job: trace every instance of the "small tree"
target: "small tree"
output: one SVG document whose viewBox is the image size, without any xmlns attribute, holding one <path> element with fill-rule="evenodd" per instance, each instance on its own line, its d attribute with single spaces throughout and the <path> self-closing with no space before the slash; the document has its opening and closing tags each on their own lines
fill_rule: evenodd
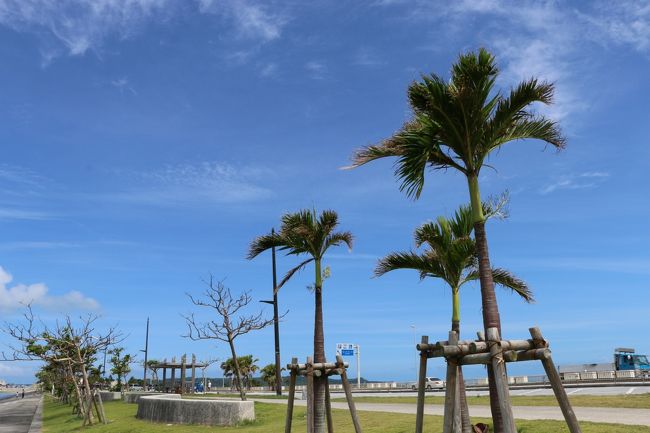
<svg viewBox="0 0 650 433">
<path fill-rule="evenodd" d="M 225 286 L 222 281 L 214 282 L 212 275 L 206 283 L 208 287 L 204 293 L 204 299 L 194 298 L 191 294 L 187 295 L 195 306 L 204 307 L 214 310 L 217 314 L 216 320 L 210 320 L 206 322 L 197 322 L 194 313 L 184 316 L 189 331 L 183 336 L 195 341 L 202 340 L 218 340 L 228 343 L 234 363 L 234 373 L 236 385 L 242 400 L 246 401 L 246 393 L 243 384 L 244 371 L 238 361 L 235 346 L 235 339 L 250 332 L 262 329 L 272 324 L 274 319 L 264 319 L 261 313 L 250 315 L 241 315 L 240 311 L 251 303 L 252 299 L 248 291 L 234 298 L 229 288 Z"/>
<path fill-rule="evenodd" d="M 134 356 L 127 354 L 122 355 L 124 351 L 124 347 L 115 347 L 108 352 L 111 354 L 110 362 L 112 366 L 110 371 L 117 376 L 117 386 L 119 391 L 123 393 L 126 389 L 128 392 L 128 382 L 127 378 L 129 373 L 131 372 L 131 368 L 130 364 L 134 362 Z M 123 382 L 125 386 L 122 386 Z"/>
<path fill-rule="evenodd" d="M 8 355 L 3 352 L 2 359 L 6 361 L 32 361 L 39 360 L 49 364 L 49 372 L 59 376 L 59 388 L 67 399 L 68 392 L 74 391 L 77 402 L 77 413 L 84 417 L 84 424 L 92 424 L 94 420 L 92 408 L 94 402 L 91 388 L 92 366 L 96 359 L 96 353 L 122 340 L 121 334 L 111 327 L 101 335 L 95 330 L 96 315 L 81 316 L 77 322 L 66 315 L 62 321 L 53 326 L 49 326 L 34 317 L 32 307 L 28 305 L 22 321 L 17 323 L 5 323 L 3 331 L 15 339 L 17 344 L 9 346 L 12 352 Z M 100 421 L 106 422 L 105 416 L 95 404 Z"/>
<path fill-rule="evenodd" d="M 277 380 L 276 375 L 275 364 L 268 364 L 260 370 L 261 374 L 261 379 L 268 385 L 271 390 L 275 389 Z"/>
</svg>

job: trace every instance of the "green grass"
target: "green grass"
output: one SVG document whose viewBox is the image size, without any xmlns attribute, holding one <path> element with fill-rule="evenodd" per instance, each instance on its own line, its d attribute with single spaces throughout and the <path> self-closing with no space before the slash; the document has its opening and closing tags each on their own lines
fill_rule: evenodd
<svg viewBox="0 0 650 433">
<path fill-rule="evenodd" d="M 650 393 L 641 394 L 606 396 L 587 395 L 577 396 L 569 396 L 572 405 L 578 407 L 597 407 L 620 408 L 637 408 L 646 409 L 650 408 Z M 554 396 L 511 396 L 513 406 L 558 406 L 557 401 Z M 358 403 L 394 403 L 415 404 L 417 399 L 414 397 L 397 397 L 355 397 L 354 401 Z M 471 405 L 489 405 L 489 397 L 485 396 L 468 397 L 468 403 Z M 425 400 L 426 404 L 444 404 L 444 396 L 427 396 Z M 332 401 L 345 401 L 345 399 L 337 398 Z"/>
<path fill-rule="evenodd" d="M 99 425 L 83 428 L 79 419 L 71 414 L 71 407 L 57 402 L 46 397 L 43 416 L 43 433 L 71 433 L 75 432 L 100 433 L 209 433 L 221 432 L 256 433 L 283 433 L 286 406 L 278 404 L 255 403 L 257 421 L 234 427 L 217 427 L 172 425 L 151 423 L 135 419 L 137 405 L 118 402 L 105 402 L 105 410 L 110 421 L 109 425 Z M 360 412 L 359 414 L 364 433 L 412 433 L 414 426 L 414 415 L 385 413 Z M 568 428 L 559 421 L 517 421 L 519 433 L 568 433 Z M 650 433 L 650 427 L 588 423 L 581 423 L 584 433 Z M 336 433 L 354 433 L 348 411 L 334 410 L 333 415 Z M 441 433 L 442 416 L 425 416 L 425 433 Z M 304 407 L 296 407 L 294 414 L 293 431 L 299 433 L 306 431 Z M 487 420 L 476 419 L 475 422 Z"/>
</svg>

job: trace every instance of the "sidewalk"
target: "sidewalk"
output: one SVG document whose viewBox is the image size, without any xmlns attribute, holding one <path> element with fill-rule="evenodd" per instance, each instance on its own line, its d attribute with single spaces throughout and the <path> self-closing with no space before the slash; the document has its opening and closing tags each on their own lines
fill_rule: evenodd
<svg viewBox="0 0 650 433">
<path fill-rule="evenodd" d="M 40 425 L 42 406 L 42 395 L 29 395 L 22 399 L 11 399 L 0 404 L 0 433 L 40 433 L 41 430 Z"/>
<path fill-rule="evenodd" d="M 585 421 L 603 423 L 650 426 L 650 409 L 611 408 L 593 407 L 573 407 L 574 411 L 579 421 Z M 513 414 L 516 419 L 532 420 L 536 419 L 553 420 L 564 420 L 559 407 L 541 406 L 513 406 Z M 356 409 L 360 411 L 381 412 L 412 414 L 416 414 L 416 404 L 410 404 L 360 403 L 356 403 Z M 469 407 L 471 416 L 489 418 L 491 415 L 489 406 L 477 406 Z M 425 414 L 442 416 L 444 412 L 444 406 L 427 404 L 425 408 Z M 252 399 L 261 403 L 286 404 L 287 400 L 261 399 Z M 346 402 L 332 402 L 332 408 L 339 409 L 349 409 Z M 295 406 L 306 406 L 306 400 L 295 400 Z"/>
</svg>

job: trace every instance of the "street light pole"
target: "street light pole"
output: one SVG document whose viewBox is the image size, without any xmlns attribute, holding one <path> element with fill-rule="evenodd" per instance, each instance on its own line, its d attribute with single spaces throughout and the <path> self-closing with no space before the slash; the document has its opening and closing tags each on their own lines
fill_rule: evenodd
<svg viewBox="0 0 650 433">
<path fill-rule="evenodd" d="M 418 355 L 416 350 L 415 358 L 414 367 L 416 378 L 416 386 L 419 379 L 418 370 Z M 414 349 L 417 344 L 416 330 L 416 326 L 413 324 L 409 326 L 413 329 L 413 333 Z"/>
<path fill-rule="evenodd" d="M 147 373 L 148 351 L 148 347 L 149 325 L 149 316 L 147 319 L 146 332 L 146 336 L 144 354 L 144 364 L 143 385 L 143 390 L 147 392 Z"/>
<path fill-rule="evenodd" d="M 275 358 L 276 380 L 276 395 L 282 395 L 282 387 L 280 349 L 279 320 L 277 286 L 276 265 L 276 254 L 275 247 L 272 247 L 272 262 L 273 284 L 273 296 L 274 318 L 274 327 L 275 349 Z M 274 233 L 273 229 L 271 233 Z"/>
<path fill-rule="evenodd" d="M 277 286 L 276 263 L 276 254 L 275 247 L 272 247 L 272 271 L 273 293 L 273 301 L 263 300 L 259 302 L 273 305 L 274 313 L 274 330 L 275 352 L 275 367 L 276 389 L 276 395 L 281 396 L 282 394 L 281 361 L 280 356 L 279 320 Z M 274 235 L 275 233 L 273 228 L 270 234 Z"/>
</svg>

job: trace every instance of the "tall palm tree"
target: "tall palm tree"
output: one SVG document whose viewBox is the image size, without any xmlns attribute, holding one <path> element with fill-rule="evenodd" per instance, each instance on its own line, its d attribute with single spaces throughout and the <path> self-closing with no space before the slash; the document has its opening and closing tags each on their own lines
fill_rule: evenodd
<svg viewBox="0 0 650 433">
<path fill-rule="evenodd" d="M 413 118 L 391 137 L 376 145 L 368 146 L 357 151 L 353 157 L 353 168 L 374 160 L 387 157 L 396 157 L 395 174 L 401 182 L 400 189 L 413 199 L 418 199 L 423 189 L 427 167 L 434 170 L 451 168 L 461 172 L 467 179 L 478 254 L 484 330 L 495 327 L 500 330 L 500 317 L 495 294 L 479 188 L 479 174 L 491 153 L 507 143 L 527 139 L 538 139 L 559 149 L 564 148 L 565 140 L 555 122 L 531 111 L 531 104 L 538 103 L 547 105 L 552 103 L 554 88 L 553 84 L 532 78 L 517 84 L 506 96 L 493 87 L 499 72 L 493 55 L 484 49 L 461 54 L 451 69 L 451 77 L 448 81 L 435 74 L 424 75 L 421 81 L 413 82 L 408 89 L 408 98 L 413 114 Z M 494 372 L 488 368 L 491 386 L 491 404 L 496 433 L 501 433 L 503 429 L 494 382 Z M 501 360 L 497 356 L 493 364 L 500 374 L 505 374 Z"/>
<path fill-rule="evenodd" d="M 414 234 L 416 248 L 427 247 L 421 254 L 413 251 L 392 253 L 380 259 L 374 272 L 377 277 L 392 271 L 402 269 L 412 269 L 418 272 L 421 280 L 428 277 L 442 279 L 450 287 L 452 294 L 452 311 L 451 330 L 460 335 L 460 287 L 479 278 L 476 242 L 470 237 L 473 230 L 471 207 L 463 205 L 450 220 L 440 216 L 436 222 L 428 222 L 417 228 Z M 533 295 L 526 283 L 506 270 L 497 268 L 492 270 L 494 282 L 521 296 L 525 302 L 533 302 Z M 464 432 L 472 432 L 471 428 L 461 367 L 458 372 L 460 391 L 462 427 Z M 488 213 L 492 210 L 484 205 Z"/>
<path fill-rule="evenodd" d="M 271 233 L 257 237 L 251 243 L 247 257 L 251 259 L 270 248 L 275 247 L 282 251 L 286 251 L 288 255 L 308 255 L 308 258 L 289 271 L 279 285 L 280 287 L 298 271 L 310 263 L 314 262 L 315 278 L 314 288 L 315 306 L 314 335 L 314 353 L 313 358 L 315 363 L 325 362 L 324 338 L 322 304 L 322 285 L 323 281 L 322 260 L 326 252 L 330 247 L 344 244 L 352 248 L 353 235 L 349 232 L 334 232 L 339 223 L 337 213 L 331 210 L 325 210 L 319 216 L 315 210 L 302 210 L 294 213 L 285 214 L 282 218 L 281 226 L 279 232 Z M 325 394 L 326 378 L 317 376 L 314 380 L 314 433 L 325 433 Z"/>
</svg>

